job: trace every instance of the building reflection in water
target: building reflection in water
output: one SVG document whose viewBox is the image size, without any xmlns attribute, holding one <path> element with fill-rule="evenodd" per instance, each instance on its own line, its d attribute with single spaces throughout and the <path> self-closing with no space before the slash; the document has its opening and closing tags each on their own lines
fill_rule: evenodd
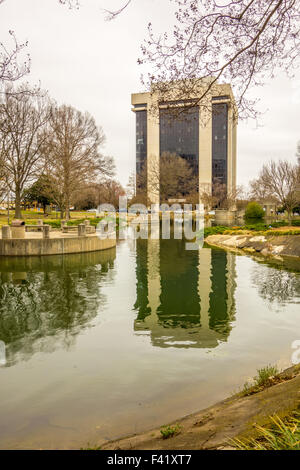
<svg viewBox="0 0 300 470">
<path fill-rule="evenodd" d="M 6 366 L 10 366 L 19 361 L 30 358 L 36 351 L 53 351 L 58 345 L 68 348 L 74 344 L 76 336 L 99 312 L 106 302 L 106 298 L 101 292 L 101 287 L 104 281 L 109 279 L 113 274 L 113 266 L 116 253 L 115 248 L 107 251 L 74 255 L 46 257 L 18 258 L 5 258 L 1 259 L 0 276 L 0 340 L 5 344 L 6 352 Z"/>
<path fill-rule="evenodd" d="M 235 255 L 226 251 L 204 248 L 198 251 L 185 251 L 185 242 L 180 240 L 149 240 L 136 239 L 136 261 L 137 293 L 136 302 L 134 306 L 137 316 L 134 325 L 135 333 L 141 335 L 150 335 L 152 344 L 159 347 L 214 348 L 221 342 L 227 341 L 235 318 L 235 307 L 234 296 L 236 284 Z"/>
</svg>

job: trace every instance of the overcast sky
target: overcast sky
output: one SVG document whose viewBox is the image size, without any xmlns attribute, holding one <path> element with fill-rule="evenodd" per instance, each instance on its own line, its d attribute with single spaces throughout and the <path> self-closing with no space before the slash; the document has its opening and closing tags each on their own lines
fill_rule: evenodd
<svg viewBox="0 0 300 470">
<path fill-rule="evenodd" d="M 135 0 L 134 4 L 120 17 L 112 22 L 105 22 L 101 7 L 113 9 L 123 4 L 124 0 L 81 0 L 82 7 L 78 10 L 70 10 L 66 7 L 59 5 L 58 0 L 6 0 L 0 7 L 0 41 L 9 44 L 8 29 L 14 30 L 19 41 L 29 40 L 28 49 L 32 62 L 31 72 L 27 80 L 33 83 L 41 82 L 41 86 L 49 91 L 50 96 L 60 104 L 64 103 L 72 105 L 83 111 L 89 111 L 103 128 L 107 138 L 104 153 L 114 156 L 117 166 L 119 179 L 123 185 L 127 184 L 129 173 L 135 169 L 135 122 L 130 103 L 130 95 L 134 92 L 144 91 L 140 83 L 141 67 L 136 64 L 140 53 L 140 45 L 147 34 L 147 23 L 152 22 L 156 31 L 163 31 L 171 27 L 174 22 L 173 9 L 168 0 Z M 284 158 L 296 163 L 295 155 L 297 142 L 300 138 L 300 71 L 295 80 L 290 80 L 278 72 L 278 76 L 264 87 L 254 91 L 261 98 L 260 109 L 267 112 L 261 118 L 258 129 L 253 121 L 238 123 L 238 184 L 246 185 L 249 180 L 256 177 L 262 164 L 272 159 Z"/>
</svg>

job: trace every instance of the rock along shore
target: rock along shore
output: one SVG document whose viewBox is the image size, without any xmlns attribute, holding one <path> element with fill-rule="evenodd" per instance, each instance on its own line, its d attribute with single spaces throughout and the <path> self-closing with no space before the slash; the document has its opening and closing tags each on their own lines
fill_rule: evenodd
<svg viewBox="0 0 300 470">
<path fill-rule="evenodd" d="M 272 257 L 279 258 L 284 256 L 300 258 L 300 235 L 283 235 L 273 236 L 270 234 L 266 235 L 244 234 L 234 235 L 211 235 L 206 238 L 205 242 L 210 245 L 230 249 L 235 251 L 240 250 L 249 253 L 259 253 L 266 257 Z"/>
</svg>

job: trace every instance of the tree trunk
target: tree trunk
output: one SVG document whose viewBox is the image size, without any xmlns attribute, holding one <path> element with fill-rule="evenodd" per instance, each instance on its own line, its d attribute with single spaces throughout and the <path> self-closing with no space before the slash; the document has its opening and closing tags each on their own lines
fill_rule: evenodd
<svg viewBox="0 0 300 470">
<path fill-rule="evenodd" d="M 66 213 L 66 219 L 67 221 L 70 220 L 70 199 L 68 194 L 66 194 L 66 209 L 65 207 Z"/>
<path fill-rule="evenodd" d="M 15 216 L 13 216 L 17 219 L 22 219 L 21 206 L 21 196 L 20 191 L 17 187 L 16 189 L 15 194 Z"/>
</svg>

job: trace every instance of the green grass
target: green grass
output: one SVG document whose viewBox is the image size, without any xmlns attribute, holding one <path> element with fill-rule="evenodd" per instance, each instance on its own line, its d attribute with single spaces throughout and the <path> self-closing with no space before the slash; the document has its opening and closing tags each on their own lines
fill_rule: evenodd
<svg viewBox="0 0 300 470">
<path fill-rule="evenodd" d="M 241 393 L 244 396 L 250 395 L 259 391 L 264 388 L 273 384 L 272 378 L 277 377 L 280 372 L 276 365 L 272 366 L 272 364 L 257 370 L 257 375 L 253 379 L 253 384 L 245 383 Z"/>
<path fill-rule="evenodd" d="M 279 374 L 279 370 L 278 370 L 277 366 L 275 366 L 269 365 L 263 368 L 257 370 L 258 375 L 254 377 L 254 380 L 257 386 L 265 386 L 269 381 L 270 377 L 273 377 Z"/>
<path fill-rule="evenodd" d="M 252 232 L 256 234 L 276 236 L 295 235 L 300 235 L 300 229 L 281 231 L 271 230 L 271 229 L 283 227 L 292 225 L 296 227 L 300 226 L 300 221 L 296 220 L 291 223 L 284 221 L 279 222 L 275 222 L 271 224 L 260 223 L 256 224 L 250 224 L 239 226 L 227 227 L 229 226 L 216 226 L 208 227 L 204 229 L 204 238 L 205 238 L 211 235 L 225 234 L 226 235 L 240 235 L 245 234 L 245 231 Z"/>
<path fill-rule="evenodd" d="M 300 450 L 300 414 L 298 409 L 287 417 L 283 419 L 276 415 L 270 418 L 271 422 L 270 426 L 261 426 L 257 425 L 255 426 L 257 437 L 250 439 L 234 439 L 231 443 L 239 450 Z"/>
<path fill-rule="evenodd" d="M 267 234 L 267 235 L 276 236 L 283 236 L 296 235 L 300 235 L 300 230 L 291 230 L 283 231 L 285 230 L 279 231 L 275 231 L 276 230 L 272 231 L 268 231 Z"/>
<path fill-rule="evenodd" d="M 102 450 L 101 446 L 96 446 L 98 445 L 92 446 L 88 443 L 86 448 L 82 448 L 79 450 L 90 450 L 97 451 Z"/>
<path fill-rule="evenodd" d="M 160 433 L 161 433 L 163 439 L 167 439 L 179 433 L 180 433 L 181 427 L 181 426 L 177 424 L 172 426 L 171 425 L 165 426 L 164 426 L 160 429 Z"/>
</svg>

